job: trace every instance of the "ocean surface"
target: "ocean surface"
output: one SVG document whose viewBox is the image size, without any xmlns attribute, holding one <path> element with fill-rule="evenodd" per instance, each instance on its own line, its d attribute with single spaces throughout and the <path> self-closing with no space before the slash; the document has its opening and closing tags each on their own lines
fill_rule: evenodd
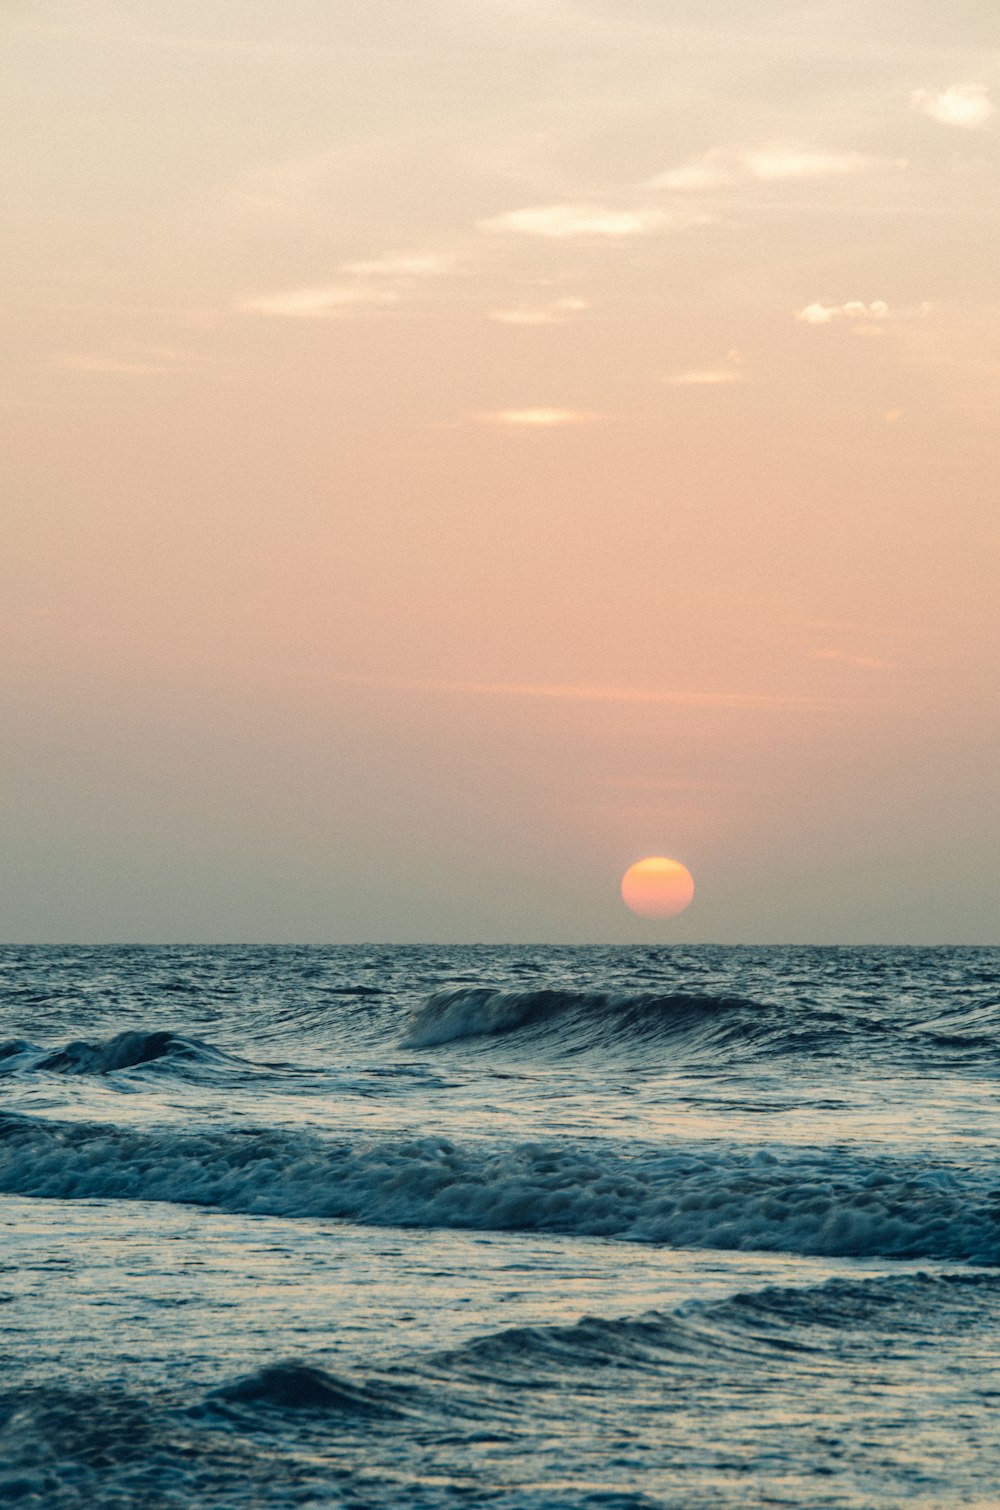
<svg viewBox="0 0 1000 1510">
<path fill-rule="evenodd" d="M 1000 951 L 991 949 L 376 947 L 3 948 L 0 960 L 0 1503 L 21 1506 L 202 1510 L 320 1506 L 601 1510 L 1000 1505 Z"/>
</svg>

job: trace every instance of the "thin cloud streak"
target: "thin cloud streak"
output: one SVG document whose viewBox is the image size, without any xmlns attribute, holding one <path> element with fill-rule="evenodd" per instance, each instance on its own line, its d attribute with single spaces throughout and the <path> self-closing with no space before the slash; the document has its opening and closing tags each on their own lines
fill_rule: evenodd
<svg viewBox="0 0 1000 1510">
<path fill-rule="evenodd" d="M 302 288 L 253 297 L 240 302 L 237 307 L 241 312 L 281 318 L 308 319 L 327 319 L 340 317 L 370 309 L 383 309 L 400 304 L 400 293 L 389 289 L 353 287 L 349 285 L 334 284 L 315 287 Z"/>
<path fill-rule="evenodd" d="M 678 216 L 654 207 L 615 209 L 593 204 L 556 204 L 511 211 L 476 221 L 477 229 L 488 232 L 511 233 L 553 239 L 588 237 L 603 237 L 617 239 L 646 234 L 672 226 L 686 226 L 702 222 L 702 217 Z"/>
<path fill-rule="evenodd" d="M 840 706 L 841 700 L 792 695 L 686 691 L 646 688 L 537 683 L 456 681 L 432 678 L 396 678 L 337 672 L 331 675 L 335 682 L 379 690 L 518 699 L 642 705 L 655 705 L 742 711 L 782 711 Z"/>
<path fill-rule="evenodd" d="M 326 319 L 391 308 L 414 296 L 421 282 L 446 275 L 456 269 L 455 257 L 443 254 L 403 254 L 341 263 L 338 270 L 344 276 L 341 280 L 320 285 L 292 288 L 245 298 L 236 305 L 241 312 L 281 318 Z"/>
<path fill-rule="evenodd" d="M 415 278 L 440 276 L 453 270 L 455 266 L 455 257 L 436 254 L 412 255 L 390 256 L 368 260 L 353 261 L 341 264 L 340 271 L 354 276 L 365 277 Z"/>
<path fill-rule="evenodd" d="M 662 380 L 670 386 L 726 386 L 742 383 L 744 379 L 743 373 L 733 368 L 720 368 L 716 369 L 694 369 L 667 376 Z"/>
<path fill-rule="evenodd" d="M 489 311 L 488 318 L 496 322 L 528 327 L 548 326 L 562 324 L 590 308 L 589 301 L 580 298 L 568 297 L 539 305 L 496 309 Z"/>
<path fill-rule="evenodd" d="M 662 381 L 671 386 L 725 386 L 742 383 L 745 379 L 742 369 L 743 353 L 736 348 L 726 354 L 724 364 L 709 367 L 688 369 L 676 373 L 663 375 Z"/>
<path fill-rule="evenodd" d="M 749 182 L 770 183 L 844 177 L 879 169 L 907 167 L 904 159 L 886 159 L 856 152 L 805 150 L 781 147 L 749 150 L 719 147 L 650 179 L 641 187 L 652 190 L 668 190 L 680 193 L 699 193 Z"/>
<path fill-rule="evenodd" d="M 480 422 L 504 427 L 541 428 L 551 428 L 589 423 L 604 417 L 594 412 L 555 408 L 543 408 L 512 409 L 481 413 L 475 416 Z"/>
</svg>

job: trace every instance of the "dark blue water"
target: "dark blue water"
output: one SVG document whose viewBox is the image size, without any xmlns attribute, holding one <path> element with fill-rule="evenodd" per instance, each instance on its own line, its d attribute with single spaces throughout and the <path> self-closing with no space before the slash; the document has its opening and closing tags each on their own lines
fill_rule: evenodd
<svg viewBox="0 0 1000 1510">
<path fill-rule="evenodd" d="M 996 1148 L 1000 1052 L 1000 950 L 611 948 L 351 948 L 3 949 L 0 953 L 0 1501 L 36 1507 L 451 1506 L 539 1507 L 1000 1505 L 1000 1178 Z"/>
</svg>

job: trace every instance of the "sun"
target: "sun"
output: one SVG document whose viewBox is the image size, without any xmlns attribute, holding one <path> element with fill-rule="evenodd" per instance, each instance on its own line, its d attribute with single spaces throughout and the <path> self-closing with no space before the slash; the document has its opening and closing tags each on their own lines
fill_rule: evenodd
<svg viewBox="0 0 1000 1510">
<path fill-rule="evenodd" d="M 690 905 L 694 892 L 694 880 L 688 869 L 678 861 L 660 856 L 644 858 L 630 866 L 622 878 L 621 893 L 625 904 L 637 915 L 649 919 L 672 917 L 684 911 Z"/>
</svg>

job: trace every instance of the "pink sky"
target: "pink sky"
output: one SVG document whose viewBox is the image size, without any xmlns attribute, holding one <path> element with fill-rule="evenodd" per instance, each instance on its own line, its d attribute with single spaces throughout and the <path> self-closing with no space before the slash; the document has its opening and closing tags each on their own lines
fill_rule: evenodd
<svg viewBox="0 0 1000 1510">
<path fill-rule="evenodd" d="M 360 6 L 38 3 L 4 10 L 0 100 L 6 217 L 0 398 L 3 468 L 0 940 L 995 942 L 998 937 L 998 565 L 1000 65 L 989 7 L 627 0 L 379 0 Z M 695 874 L 696 901 L 677 919 L 644 924 L 621 905 L 620 874 L 646 854 L 675 855 Z"/>
</svg>

